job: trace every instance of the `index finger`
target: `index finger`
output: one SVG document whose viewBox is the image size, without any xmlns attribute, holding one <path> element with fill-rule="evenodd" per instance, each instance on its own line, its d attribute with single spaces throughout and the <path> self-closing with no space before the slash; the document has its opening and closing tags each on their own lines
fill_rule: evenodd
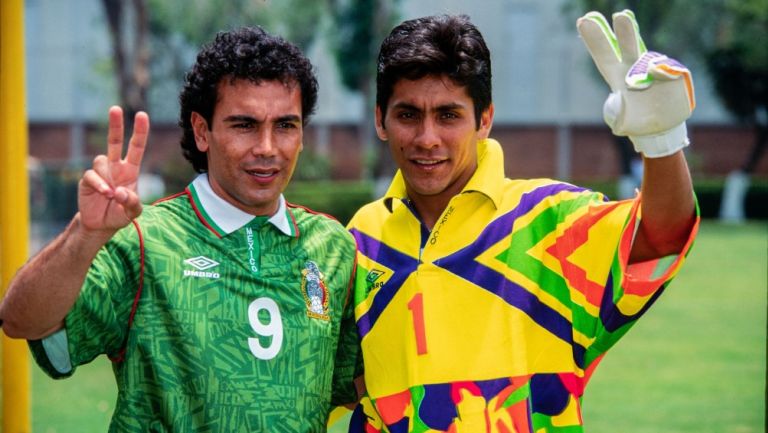
<svg viewBox="0 0 768 433">
<path fill-rule="evenodd" d="M 619 80 L 624 77 L 616 76 L 614 71 L 621 62 L 621 53 L 614 33 L 604 16 L 598 12 L 592 11 L 577 20 L 577 30 L 586 46 L 586 47 L 598 69 L 613 90 L 621 84 Z"/>
<path fill-rule="evenodd" d="M 136 165 L 140 165 L 146 145 L 149 131 L 149 116 L 144 112 L 138 112 L 135 117 L 133 133 L 131 137 L 126 155 L 126 161 L 131 164 Z"/>
<path fill-rule="evenodd" d="M 110 107 L 108 116 L 109 122 L 107 141 L 108 147 L 107 152 L 108 162 L 118 162 L 120 159 L 122 154 L 123 136 L 124 132 L 123 113 L 121 107 L 117 106 Z"/>
</svg>

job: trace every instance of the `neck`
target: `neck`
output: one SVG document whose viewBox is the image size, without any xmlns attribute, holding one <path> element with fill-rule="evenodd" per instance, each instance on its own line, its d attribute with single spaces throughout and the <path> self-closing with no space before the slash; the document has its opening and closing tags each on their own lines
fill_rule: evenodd
<svg viewBox="0 0 768 433">
<path fill-rule="evenodd" d="M 421 197 L 417 196 L 409 196 L 423 224 L 431 231 L 435 224 L 446 208 L 452 196 L 445 198 L 438 198 L 433 196 L 429 197 Z"/>
</svg>

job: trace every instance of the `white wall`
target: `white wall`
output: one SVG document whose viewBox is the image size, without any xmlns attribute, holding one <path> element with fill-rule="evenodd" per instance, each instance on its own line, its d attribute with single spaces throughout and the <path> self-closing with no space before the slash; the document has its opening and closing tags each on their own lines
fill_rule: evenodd
<svg viewBox="0 0 768 433">
<path fill-rule="evenodd" d="M 110 47 L 100 2 L 96 0 L 26 0 L 25 5 L 26 61 L 27 79 L 27 97 L 29 116 L 31 121 L 74 121 L 106 118 L 105 112 L 117 99 L 112 81 L 104 78 L 109 77 L 107 69 Z"/>
</svg>

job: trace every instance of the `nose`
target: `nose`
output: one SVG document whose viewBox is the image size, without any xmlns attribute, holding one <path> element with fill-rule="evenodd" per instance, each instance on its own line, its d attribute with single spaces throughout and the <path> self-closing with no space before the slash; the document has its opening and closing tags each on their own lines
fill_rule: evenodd
<svg viewBox="0 0 768 433">
<path fill-rule="evenodd" d="M 276 142 L 272 132 L 266 128 L 264 128 L 257 133 L 251 146 L 251 152 L 257 156 L 270 156 L 274 155 L 276 149 L 275 144 Z"/>
<path fill-rule="evenodd" d="M 417 146 L 425 148 L 432 148 L 438 146 L 440 141 L 437 126 L 434 120 L 428 117 L 419 123 L 419 125 L 416 131 L 416 135 L 413 141 Z"/>
</svg>

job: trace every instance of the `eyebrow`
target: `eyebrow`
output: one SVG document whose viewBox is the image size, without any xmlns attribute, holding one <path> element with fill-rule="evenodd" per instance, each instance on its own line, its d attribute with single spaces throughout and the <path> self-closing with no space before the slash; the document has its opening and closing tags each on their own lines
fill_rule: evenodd
<svg viewBox="0 0 768 433">
<path fill-rule="evenodd" d="M 455 110 L 463 110 L 467 108 L 463 105 L 458 103 L 448 103 L 437 106 L 434 111 L 441 112 Z M 412 110 L 420 112 L 424 110 L 412 104 L 404 102 L 398 102 L 393 105 L 392 109 L 401 109 Z"/>
<path fill-rule="evenodd" d="M 301 118 L 299 115 L 295 115 L 291 114 L 292 115 L 287 115 L 281 116 L 276 119 L 277 122 L 292 122 L 301 123 Z"/>
<path fill-rule="evenodd" d="M 261 120 L 249 115 L 230 115 L 223 119 L 224 122 L 231 123 L 245 122 L 256 123 L 263 123 L 263 120 Z M 281 116 L 276 119 L 275 122 L 295 122 L 300 123 L 302 118 L 298 115 L 290 114 L 288 115 Z"/>
</svg>

